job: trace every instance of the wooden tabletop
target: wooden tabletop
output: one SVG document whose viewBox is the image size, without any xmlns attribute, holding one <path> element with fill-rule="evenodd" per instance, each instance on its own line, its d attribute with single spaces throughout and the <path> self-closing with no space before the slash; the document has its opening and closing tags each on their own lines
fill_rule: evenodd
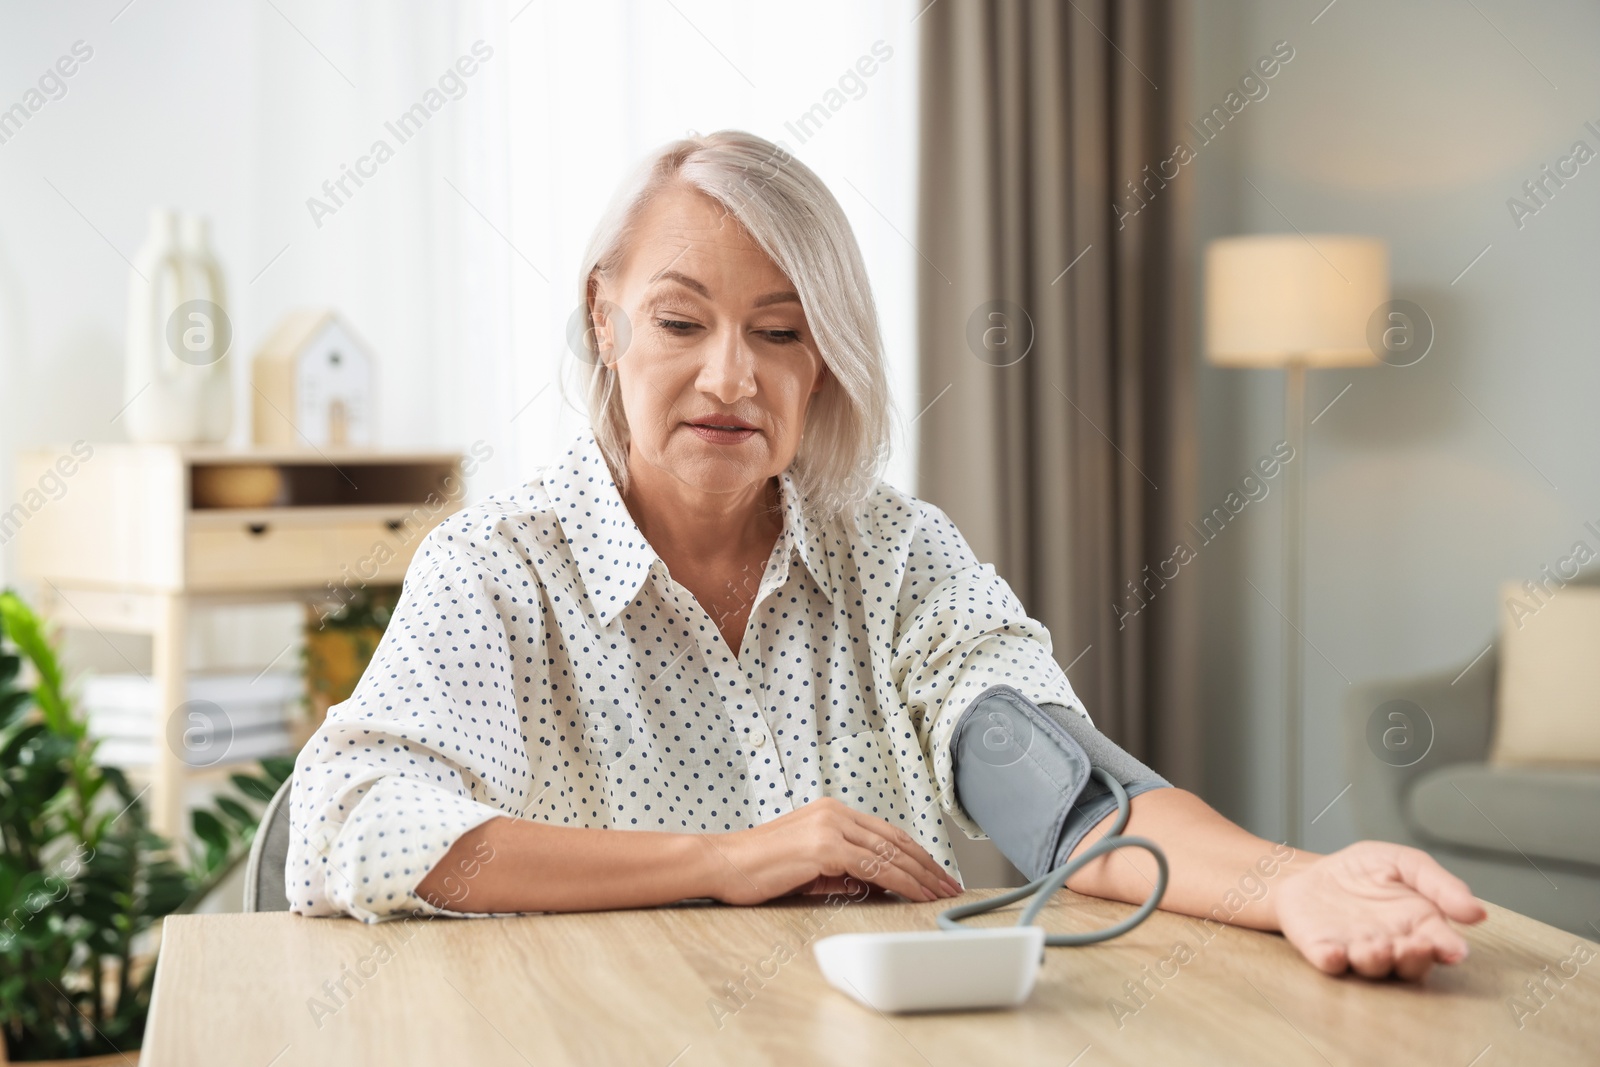
<svg viewBox="0 0 1600 1067">
<path fill-rule="evenodd" d="M 858 930 L 931 929 L 945 904 L 811 897 L 746 908 L 707 904 L 624 911 L 467 920 L 418 918 L 368 926 L 350 919 L 309 919 L 286 913 L 185 916 L 166 920 L 142 1067 L 194 1065 L 630 1064 L 688 1067 L 699 1064 L 1138 1065 L 1185 1063 L 1491 1065 L 1600 1062 L 1600 945 L 1489 904 L 1489 919 L 1466 930 L 1472 953 L 1460 966 L 1435 968 L 1425 985 L 1323 976 L 1279 937 L 1158 912 L 1132 933 L 1101 946 L 1050 949 L 1030 999 L 1019 1010 L 885 1016 L 838 993 L 822 978 L 810 946 L 822 936 Z M 1108 925 L 1131 907 L 1061 891 L 1039 919 L 1052 932 Z M 975 926 L 1014 923 L 1015 907 L 971 920 Z"/>
</svg>

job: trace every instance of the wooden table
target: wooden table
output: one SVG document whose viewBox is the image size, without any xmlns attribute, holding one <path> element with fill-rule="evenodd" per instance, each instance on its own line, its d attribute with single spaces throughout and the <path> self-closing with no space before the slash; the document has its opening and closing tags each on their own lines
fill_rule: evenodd
<svg viewBox="0 0 1600 1067">
<path fill-rule="evenodd" d="M 1160 911 L 1131 934 L 1099 947 L 1051 948 L 1031 998 L 1018 1010 L 921 1015 L 882 1015 L 836 992 L 820 975 L 810 945 L 824 935 L 861 930 L 930 928 L 944 904 L 812 897 L 747 908 L 712 905 L 479 920 L 415 919 L 369 926 L 345 919 L 309 919 L 285 913 L 178 917 L 166 920 L 143 1067 L 228 1064 L 281 1067 L 304 1064 L 635 1064 L 682 1067 L 698 1064 L 1043 1064 L 1070 1065 L 1201 1063 L 1470 1065 L 1595 1063 L 1600 1056 L 1600 946 L 1494 905 L 1486 922 L 1468 930 L 1472 955 L 1456 967 L 1436 967 L 1425 985 L 1320 975 L 1278 936 L 1216 925 L 1208 942 L 1198 922 Z M 1131 908 L 1062 891 L 1040 916 L 1048 930 L 1082 930 L 1109 923 Z M 1548 979 L 1542 1004 L 1523 985 L 1557 970 L 1577 945 L 1594 954 L 1562 985 Z M 977 918 L 981 925 L 1014 922 L 1015 909 Z M 1519 1027 L 1512 998 L 1525 1005 Z"/>
</svg>

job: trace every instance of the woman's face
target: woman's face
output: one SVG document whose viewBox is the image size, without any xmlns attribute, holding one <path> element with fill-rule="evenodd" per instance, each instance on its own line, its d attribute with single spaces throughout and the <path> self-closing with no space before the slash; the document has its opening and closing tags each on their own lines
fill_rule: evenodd
<svg viewBox="0 0 1600 1067">
<path fill-rule="evenodd" d="M 615 364 L 631 439 L 630 464 L 646 463 L 697 489 L 708 492 L 731 492 L 761 484 L 787 467 L 797 450 L 811 396 L 824 385 L 826 370 L 791 282 L 719 203 L 692 188 L 678 186 L 659 194 L 648 207 L 617 278 L 591 284 L 591 310 L 602 359 Z M 733 424 L 738 421 L 754 429 L 737 432 L 695 429 L 691 423 Z"/>
</svg>

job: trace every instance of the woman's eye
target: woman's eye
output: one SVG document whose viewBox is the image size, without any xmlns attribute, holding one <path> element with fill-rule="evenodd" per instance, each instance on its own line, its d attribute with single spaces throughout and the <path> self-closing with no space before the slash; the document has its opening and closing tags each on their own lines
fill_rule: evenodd
<svg viewBox="0 0 1600 1067">
<path fill-rule="evenodd" d="M 698 324 L 690 321 L 657 316 L 653 320 L 656 327 L 665 331 L 683 336 L 699 328 Z M 800 341 L 799 331 L 795 329 L 771 329 L 756 331 L 770 341 L 777 344 L 791 344 Z"/>
</svg>

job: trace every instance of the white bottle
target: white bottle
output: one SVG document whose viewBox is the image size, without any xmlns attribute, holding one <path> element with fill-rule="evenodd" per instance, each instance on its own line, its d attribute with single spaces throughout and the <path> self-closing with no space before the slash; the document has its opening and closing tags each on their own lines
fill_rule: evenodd
<svg viewBox="0 0 1600 1067">
<path fill-rule="evenodd" d="M 233 340 L 223 273 L 210 245 L 210 221 L 202 215 L 185 213 L 179 219 L 179 247 L 183 270 L 183 289 L 186 305 L 199 301 L 211 307 L 186 307 L 178 336 L 168 335 L 169 346 L 176 344 L 191 368 L 204 372 L 198 385 L 198 441 L 221 442 L 227 437 L 232 421 L 231 363 L 226 359 Z"/>
<path fill-rule="evenodd" d="M 220 269 L 209 249 L 204 221 L 187 215 L 181 233 L 177 213 L 158 207 L 150 212 L 150 231 L 134 262 L 136 273 L 130 280 L 123 421 L 130 440 L 142 443 L 189 443 L 219 441 L 226 437 L 231 421 L 231 392 L 226 355 L 231 344 L 231 326 L 227 316 Z"/>
</svg>

